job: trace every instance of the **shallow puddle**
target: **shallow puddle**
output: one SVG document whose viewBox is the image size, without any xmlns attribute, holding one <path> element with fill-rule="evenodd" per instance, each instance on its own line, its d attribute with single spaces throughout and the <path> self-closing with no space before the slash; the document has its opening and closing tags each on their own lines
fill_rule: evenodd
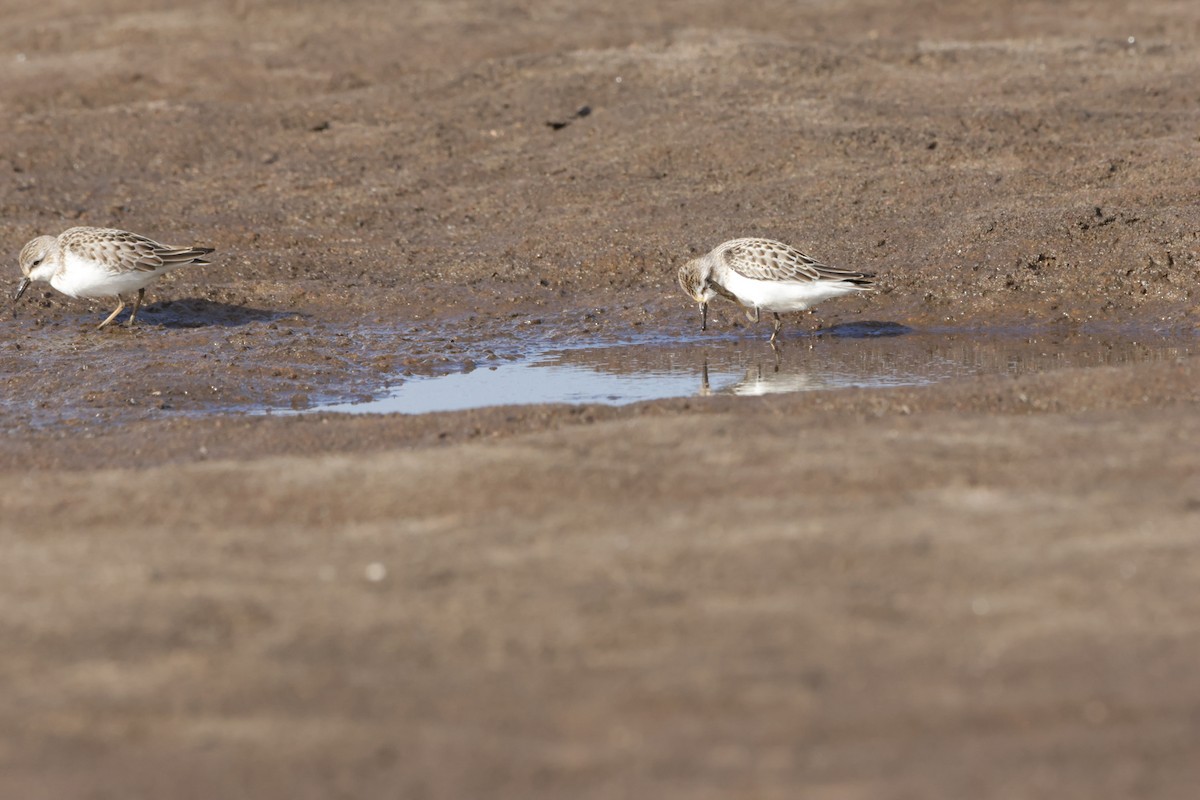
<svg viewBox="0 0 1200 800">
<path fill-rule="evenodd" d="M 326 411 L 350 413 L 423 413 L 502 405 L 555 403 L 619 405 L 660 398 L 727 394 L 744 396 L 857 387 L 914 386 L 981 374 L 1020 374 L 1064 368 L 1110 365 L 1179 358 L 1191 354 L 1199 343 L 1197 337 L 1077 333 L 1025 335 L 1014 333 L 917 332 L 898 326 L 848 326 L 813 335 L 790 338 L 775 351 L 762 339 L 707 337 L 680 342 L 564 348 L 537 353 L 512 362 L 496 361 L 454 374 L 410 378 L 375 401 L 315 405 L 301 412 Z"/>
</svg>

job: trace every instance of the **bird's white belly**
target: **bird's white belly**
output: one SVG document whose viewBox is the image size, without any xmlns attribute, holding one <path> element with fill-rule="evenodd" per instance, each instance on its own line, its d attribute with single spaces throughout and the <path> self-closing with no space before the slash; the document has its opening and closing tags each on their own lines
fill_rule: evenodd
<svg viewBox="0 0 1200 800">
<path fill-rule="evenodd" d="M 79 298 L 104 298 L 135 291 L 146 286 L 160 276 L 161 272 L 133 271 L 113 273 L 97 265 L 93 262 L 68 255 L 64 268 L 57 271 L 50 280 L 51 285 L 59 291 L 69 296 Z"/>
<path fill-rule="evenodd" d="M 744 306 L 774 312 L 803 311 L 822 301 L 859 291 L 855 285 L 842 281 L 822 281 L 807 283 L 759 280 L 744 277 L 732 272 L 725 277 L 723 285 Z"/>
</svg>

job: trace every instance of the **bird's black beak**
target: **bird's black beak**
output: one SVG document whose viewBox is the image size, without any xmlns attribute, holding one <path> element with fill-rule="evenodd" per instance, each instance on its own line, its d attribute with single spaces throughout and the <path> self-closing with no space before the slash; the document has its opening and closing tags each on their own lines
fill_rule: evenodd
<svg viewBox="0 0 1200 800">
<path fill-rule="evenodd" d="M 702 302 L 699 304 L 702 318 L 702 331 L 706 331 L 707 321 L 707 302 Z"/>
<path fill-rule="evenodd" d="M 28 288 L 31 283 L 31 279 L 27 277 L 24 277 L 21 282 L 13 297 L 13 303 L 19 300 Z"/>
</svg>

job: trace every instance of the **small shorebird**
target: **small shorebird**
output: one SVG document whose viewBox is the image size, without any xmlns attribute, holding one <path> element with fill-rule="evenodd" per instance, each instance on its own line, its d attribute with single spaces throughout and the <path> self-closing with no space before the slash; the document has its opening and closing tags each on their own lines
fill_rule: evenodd
<svg viewBox="0 0 1200 800">
<path fill-rule="evenodd" d="M 804 311 L 822 301 L 848 294 L 874 290 L 871 274 L 830 267 L 781 242 L 758 238 L 741 238 L 724 242 L 705 255 L 687 262 L 678 271 L 678 281 L 683 290 L 699 304 L 702 316 L 702 331 L 707 329 L 707 304 L 719 294 L 747 308 L 747 317 L 757 323 L 763 310 L 774 313 L 774 326 L 770 341 L 773 346 L 781 326 L 780 312 Z"/>
<path fill-rule="evenodd" d="M 22 249 L 18 260 L 24 276 L 12 300 L 17 302 L 33 281 L 45 281 L 64 294 L 77 298 L 95 298 L 116 297 L 119 305 L 99 326 L 100 330 L 113 321 L 125 306 L 122 294 L 138 290 L 128 325 L 133 326 L 145 294 L 145 287 L 170 270 L 189 265 L 208 265 L 204 257 L 213 252 L 213 248 L 167 246 L 140 235 L 120 230 L 89 227 L 72 227 L 56 237 L 45 235 L 31 240 Z"/>
</svg>

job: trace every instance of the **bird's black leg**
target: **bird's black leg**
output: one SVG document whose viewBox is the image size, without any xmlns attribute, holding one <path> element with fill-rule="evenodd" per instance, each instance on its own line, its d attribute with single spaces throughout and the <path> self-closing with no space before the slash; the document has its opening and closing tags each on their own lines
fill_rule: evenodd
<svg viewBox="0 0 1200 800">
<path fill-rule="evenodd" d="M 145 287 L 139 289 L 134 304 L 131 316 L 127 324 L 131 328 L 135 323 L 137 314 L 143 301 L 145 292 Z"/>
<path fill-rule="evenodd" d="M 102 329 L 112 322 L 123 309 L 125 306 L 124 302 L 120 295 L 117 295 L 118 305 L 114 311 L 99 325 L 97 329 Z"/>
<path fill-rule="evenodd" d="M 774 321 L 772 334 L 770 339 L 770 343 L 773 344 L 776 342 L 781 325 L 782 324 L 780 316 L 777 312 L 773 312 Z"/>
</svg>

